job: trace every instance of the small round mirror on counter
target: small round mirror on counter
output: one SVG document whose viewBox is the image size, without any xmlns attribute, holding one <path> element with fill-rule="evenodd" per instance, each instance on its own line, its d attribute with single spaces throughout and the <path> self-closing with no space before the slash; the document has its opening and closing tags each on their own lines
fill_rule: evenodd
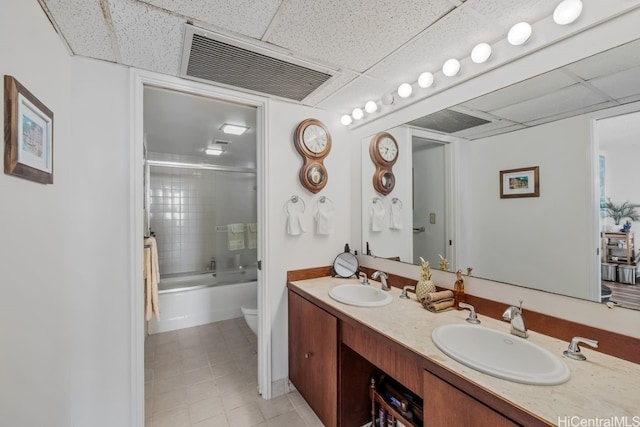
<svg viewBox="0 0 640 427">
<path fill-rule="evenodd" d="M 358 260 L 355 255 L 349 252 L 343 252 L 338 255 L 334 261 L 333 266 L 333 275 L 339 277 L 344 278 L 348 278 L 352 276 L 357 275 L 359 269 L 359 265 Z"/>
</svg>

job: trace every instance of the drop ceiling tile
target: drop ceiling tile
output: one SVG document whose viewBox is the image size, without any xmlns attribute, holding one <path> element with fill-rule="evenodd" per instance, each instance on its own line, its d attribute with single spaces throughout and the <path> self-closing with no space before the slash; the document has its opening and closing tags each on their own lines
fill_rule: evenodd
<svg viewBox="0 0 640 427">
<path fill-rule="evenodd" d="M 552 15 L 555 8 L 560 0 L 520 0 L 516 1 L 510 0 L 467 0 L 465 3 L 497 25 L 506 28 L 504 38 L 511 26 L 519 22 L 524 21 L 532 23 Z"/>
<path fill-rule="evenodd" d="M 578 82 L 559 70 L 554 70 L 495 91 L 461 104 L 463 106 L 474 110 L 487 111 L 495 110 L 536 97 L 559 90 L 577 83 Z"/>
<path fill-rule="evenodd" d="M 172 10 L 176 13 L 232 32 L 259 39 L 263 36 L 280 5 L 281 0 L 263 0 L 259 1 L 249 0 L 239 0 L 235 1 L 225 0 L 140 0 L 146 3 L 168 10 Z"/>
<path fill-rule="evenodd" d="M 112 48 L 112 42 L 109 28 L 104 18 L 99 2 L 89 2 L 85 0 L 44 0 L 45 4 L 74 54 L 113 62 L 117 59 Z"/>
<path fill-rule="evenodd" d="M 590 80 L 589 83 L 605 93 L 615 99 L 620 99 L 634 95 L 640 94 L 640 65 L 612 75 Z"/>
<path fill-rule="evenodd" d="M 111 15 L 121 57 L 124 64 L 171 75 L 177 75 L 179 71 L 183 39 L 183 35 L 185 19 L 159 10 L 143 3 L 124 0 L 108 0 Z"/>
<path fill-rule="evenodd" d="M 582 85 L 577 84 L 572 86 L 558 91 L 497 110 L 491 111 L 491 114 L 521 123 L 528 123 L 536 120 L 559 115 L 570 111 L 582 109 L 595 104 L 606 102 L 606 99 L 592 91 Z"/>
<path fill-rule="evenodd" d="M 470 133 L 463 137 L 466 139 L 474 140 L 492 136 L 503 134 L 523 129 L 529 126 L 519 124 L 514 124 L 504 127 L 496 128 L 492 128 L 484 130 L 479 130 L 476 132 Z"/>
<path fill-rule="evenodd" d="M 339 91 L 346 85 L 357 78 L 358 74 L 346 71 L 335 75 L 328 82 L 302 100 L 305 105 L 315 106 L 317 105 L 335 93 Z"/>
<path fill-rule="evenodd" d="M 453 7 L 448 0 L 434 0 L 427 2 L 418 2 L 410 0 L 383 1 L 355 0 L 346 1 L 332 0 L 320 1 L 310 0 L 284 2 L 273 22 L 266 41 L 301 54 L 339 67 L 362 72 L 388 55 L 408 40 L 413 37 Z"/>
<path fill-rule="evenodd" d="M 565 67 L 569 71 L 574 73 L 585 80 L 590 80 L 598 77 L 628 69 L 638 65 L 640 62 L 640 39 L 576 62 Z"/>
<path fill-rule="evenodd" d="M 441 69 L 443 63 L 450 58 L 462 59 L 470 55 L 471 50 L 478 42 L 491 42 L 501 35 L 500 28 L 488 24 L 474 12 L 463 6 L 458 8 L 436 23 L 417 38 L 370 69 L 367 73 L 375 76 L 393 78 L 398 84 L 404 81 L 416 81 L 420 73 L 424 71 L 430 71 L 434 73 Z M 460 72 L 464 73 L 464 69 Z"/>
</svg>

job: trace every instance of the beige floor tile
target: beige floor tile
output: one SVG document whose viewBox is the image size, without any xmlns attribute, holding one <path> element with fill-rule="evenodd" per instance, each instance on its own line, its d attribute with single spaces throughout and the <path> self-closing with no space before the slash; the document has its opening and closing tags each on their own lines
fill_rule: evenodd
<svg viewBox="0 0 640 427">
<path fill-rule="evenodd" d="M 217 397 L 220 395 L 219 389 L 218 388 L 214 381 L 207 381 L 196 384 L 187 387 L 187 394 L 186 398 L 188 404 L 194 403 L 201 400 Z"/>
<path fill-rule="evenodd" d="M 154 380 L 152 390 L 154 396 L 159 394 L 168 392 L 176 390 L 185 387 L 184 377 L 182 373 L 164 379 Z"/>
<path fill-rule="evenodd" d="M 298 413 L 303 419 L 307 425 L 314 426 L 321 426 L 322 424 L 320 420 L 306 402 L 304 404 L 299 406 L 295 409 Z"/>
<path fill-rule="evenodd" d="M 173 362 L 157 368 L 153 368 L 153 379 L 157 381 L 166 379 L 178 375 L 180 375 L 184 372 L 179 362 Z"/>
<path fill-rule="evenodd" d="M 236 330 L 239 329 L 238 324 L 235 319 L 227 319 L 229 320 L 225 320 L 218 322 L 216 322 L 220 331 L 224 333 L 224 332 L 232 330 Z"/>
<path fill-rule="evenodd" d="M 225 363 L 233 360 L 232 354 L 228 351 L 224 345 L 224 343 L 220 343 L 217 348 L 212 351 L 207 352 L 207 357 L 211 366 L 213 366 L 221 363 Z"/>
<path fill-rule="evenodd" d="M 230 427 L 227 419 L 226 414 L 223 413 L 213 417 L 196 423 L 192 423 L 192 427 Z M 285 425 L 281 427 L 286 427 Z"/>
<path fill-rule="evenodd" d="M 173 410 L 159 413 L 153 415 L 153 427 L 190 427 L 190 422 L 187 407 Z"/>
<path fill-rule="evenodd" d="M 255 405 L 248 405 L 239 407 L 227 412 L 227 416 L 230 427 L 248 427 L 257 425 L 265 421 L 259 408 Z"/>
<path fill-rule="evenodd" d="M 257 391 L 257 388 L 251 384 L 250 385 L 244 386 L 235 390 L 227 392 L 221 394 L 225 409 L 228 412 L 242 406 L 254 406 L 259 409 L 259 404 L 262 400 Z"/>
<path fill-rule="evenodd" d="M 182 360 L 181 355 L 179 351 L 175 351 L 170 353 L 160 354 L 156 355 L 151 365 L 154 368 L 163 368 L 174 364 L 178 364 Z"/>
<path fill-rule="evenodd" d="M 222 363 L 211 366 L 212 373 L 214 378 L 217 378 L 229 375 L 239 375 L 240 373 L 236 364 L 234 361 L 230 361 Z"/>
<path fill-rule="evenodd" d="M 188 386 L 196 384 L 202 382 L 209 381 L 213 379 L 211 371 L 209 365 L 205 366 L 197 369 L 184 372 L 185 384 Z"/>
<path fill-rule="evenodd" d="M 153 413 L 165 412 L 177 408 L 186 407 L 186 388 L 180 388 L 175 390 L 164 393 L 158 394 L 153 396 Z"/>
<path fill-rule="evenodd" d="M 286 395 L 289 399 L 295 408 L 296 407 L 305 404 L 306 402 L 297 390 L 291 392 Z"/>
<path fill-rule="evenodd" d="M 164 343 L 160 344 L 157 344 L 153 352 L 157 355 L 176 352 L 179 351 L 180 347 L 178 341 L 171 341 L 169 342 Z"/>
<path fill-rule="evenodd" d="M 160 333 L 154 335 L 156 343 L 157 344 L 161 344 L 169 342 L 174 342 L 178 340 L 178 335 L 176 331 L 170 331 L 168 332 Z"/>
<path fill-rule="evenodd" d="M 200 368 L 209 366 L 209 362 L 206 354 L 202 352 L 202 353 L 188 357 L 185 357 L 180 364 L 184 372 Z"/>
<path fill-rule="evenodd" d="M 283 414 L 293 411 L 294 407 L 286 394 L 269 400 L 260 400 L 258 404 L 263 415 L 266 420 L 277 417 Z"/>
<path fill-rule="evenodd" d="M 294 410 L 292 410 L 277 416 L 278 417 L 272 418 L 267 420 L 267 427 L 280 427 L 284 426 L 289 427 L 306 427 L 307 425 L 301 416 Z"/>
<path fill-rule="evenodd" d="M 224 409 L 221 397 L 214 397 L 195 402 L 189 405 L 189 411 L 190 419 L 192 424 L 201 421 L 205 420 L 224 413 Z"/>
</svg>

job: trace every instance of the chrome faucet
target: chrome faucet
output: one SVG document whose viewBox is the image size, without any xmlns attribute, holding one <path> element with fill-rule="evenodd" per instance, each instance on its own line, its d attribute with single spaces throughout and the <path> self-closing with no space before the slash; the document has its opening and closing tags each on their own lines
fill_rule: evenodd
<svg viewBox="0 0 640 427">
<path fill-rule="evenodd" d="M 469 323 L 476 324 L 480 324 L 481 322 L 477 317 L 477 315 L 475 311 L 475 308 L 471 305 L 466 303 L 460 302 L 457 306 L 462 309 L 466 309 L 470 310 L 470 313 L 466 320 Z"/>
<path fill-rule="evenodd" d="M 408 294 L 408 290 L 411 290 L 415 292 L 416 288 L 416 286 L 414 285 L 407 285 L 402 288 L 402 292 L 400 296 L 401 299 L 410 299 L 410 298 Z"/>
<path fill-rule="evenodd" d="M 569 345 L 568 349 L 563 352 L 563 355 L 569 358 L 576 360 L 586 360 L 586 356 L 582 354 L 578 343 L 583 343 L 595 348 L 599 347 L 598 346 L 598 341 L 580 337 L 573 337 Z"/>
<path fill-rule="evenodd" d="M 511 334 L 524 338 L 528 338 L 528 334 L 524 318 L 522 314 L 522 300 L 520 300 L 520 307 L 513 306 L 509 306 L 503 314 L 503 320 L 510 321 L 511 327 Z"/>
<path fill-rule="evenodd" d="M 361 271 L 361 272 L 358 273 L 358 277 L 362 279 L 362 280 L 361 284 L 366 285 L 370 285 L 370 284 L 367 277 L 366 273 L 365 273 Z"/>
<path fill-rule="evenodd" d="M 216 269 L 216 262 L 215 257 L 212 257 L 210 261 L 209 268 L 210 271 L 215 271 Z"/>
<path fill-rule="evenodd" d="M 390 291 L 390 287 L 388 286 L 387 281 L 388 277 L 387 274 L 381 271 L 376 271 L 372 274 L 371 278 L 375 280 L 379 277 L 380 277 L 381 285 L 381 289 L 385 291 Z"/>
</svg>

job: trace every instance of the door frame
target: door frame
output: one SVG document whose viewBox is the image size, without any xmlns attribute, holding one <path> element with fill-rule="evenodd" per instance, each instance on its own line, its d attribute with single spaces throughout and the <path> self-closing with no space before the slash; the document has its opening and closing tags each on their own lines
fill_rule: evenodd
<svg viewBox="0 0 640 427">
<path fill-rule="evenodd" d="M 145 86 L 153 86 L 256 107 L 257 123 L 256 135 L 257 153 L 256 165 L 257 187 L 257 213 L 258 235 L 257 255 L 262 264 L 258 272 L 258 390 L 264 399 L 271 398 L 271 318 L 268 314 L 269 289 L 264 285 L 268 270 L 268 265 L 264 260 L 269 258 L 266 253 L 269 221 L 267 209 L 268 181 L 266 177 L 266 160 L 268 156 L 267 138 L 269 122 L 270 99 L 166 75 L 131 68 L 130 75 L 130 150 L 129 154 L 130 170 L 130 213 L 129 217 L 130 253 L 130 269 L 129 274 L 131 286 L 130 303 L 131 364 L 132 426 L 144 427 L 144 341 L 145 337 L 144 318 L 143 249 L 144 228 L 143 223 L 143 140 L 144 136 L 143 119 L 143 94 Z"/>
</svg>

